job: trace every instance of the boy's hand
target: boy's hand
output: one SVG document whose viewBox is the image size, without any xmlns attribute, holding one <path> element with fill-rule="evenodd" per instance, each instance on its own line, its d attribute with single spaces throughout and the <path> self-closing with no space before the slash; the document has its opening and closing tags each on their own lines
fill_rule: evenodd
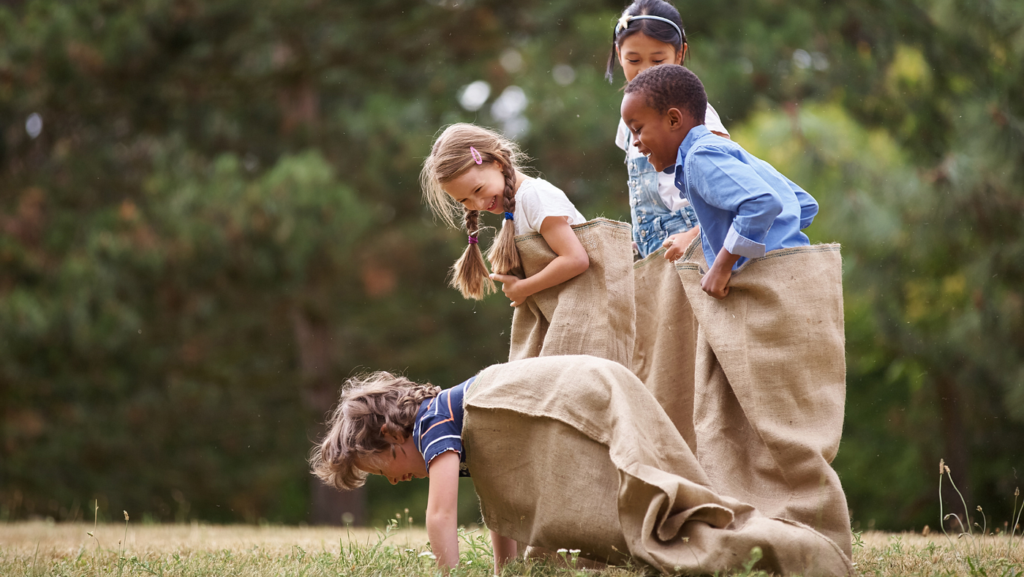
<svg viewBox="0 0 1024 577">
<path fill-rule="evenodd" d="M 670 261 L 678 260 L 682 256 L 693 240 L 699 233 L 699 227 L 695 227 L 687 231 L 669 236 L 662 245 L 668 249 L 665 254 L 665 258 Z"/>
<path fill-rule="evenodd" d="M 731 253 L 723 247 L 718 254 L 710 270 L 704 276 L 701 281 L 701 288 L 709 295 L 717 299 L 723 299 L 728 295 L 729 291 L 728 283 L 731 277 L 733 265 L 739 260 L 740 256 Z"/>
<path fill-rule="evenodd" d="M 729 290 L 728 283 L 731 276 L 732 269 L 718 270 L 717 264 L 701 279 L 701 288 L 709 295 L 717 299 L 724 299 L 728 294 Z"/>
<path fill-rule="evenodd" d="M 519 285 L 522 280 L 513 275 L 503 275 L 494 273 L 489 275 L 491 280 L 502 283 L 502 292 L 512 301 L 511 306 L 516 307 L 521 305 L 531 293 L 526 291 Z"/>
</svg>

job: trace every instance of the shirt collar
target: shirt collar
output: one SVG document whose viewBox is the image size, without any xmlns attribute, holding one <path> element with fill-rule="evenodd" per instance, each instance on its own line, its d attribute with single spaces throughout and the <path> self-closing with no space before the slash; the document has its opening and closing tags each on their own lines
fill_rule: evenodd
<svg viewBox="0 0 1024 577">
<path fill-rule="evenodd" d="M 705 125 L 701 124 L 692 128 L 682 142 L 678 150 L 676 163 L 673 168 L 675 172 L 682 170 L 683 165 L 683 161 L 689 151 L 696 143 L 699 139 L 712 134 Z"/>
</svg>

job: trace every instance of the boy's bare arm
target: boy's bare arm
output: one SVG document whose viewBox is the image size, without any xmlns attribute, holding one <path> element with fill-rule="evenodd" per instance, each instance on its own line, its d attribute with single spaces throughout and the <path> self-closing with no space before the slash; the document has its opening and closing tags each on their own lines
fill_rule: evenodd
<svg viewBox="0 0 1024 577">
<path fill-rule="evenodd" d="M 503 567 L 517 556 L 517 544 L 515 540 L 510 538 L 505 537 L 496 532 L 491 529 L 490 534 L 495 559 L 494 574 L 499 575 Z"/>
<path fill-rule="evenodd" d="M 731 277 L 732 268 L 739 259 L 741 255 L 735 255 L 731 253 L 723 247 L 718 254 L 711 268 L 701 281 L 701 288 L 709 295 L 717 299 L 722 299 L 726 297 L 729 291 L 728 283 Z"/>
<path fill-rule="evenodd" d="M 429 481 L 428 501 L 426 519 L 428 537 L 439 567 L 447 574 L 448 569 L 458 566 L 459 560 L 457 525 L 457 507 L 460 458 L 458 453 L 451 451 L 436 456 L 430 464 L 428 473 Z"/>
</svg>

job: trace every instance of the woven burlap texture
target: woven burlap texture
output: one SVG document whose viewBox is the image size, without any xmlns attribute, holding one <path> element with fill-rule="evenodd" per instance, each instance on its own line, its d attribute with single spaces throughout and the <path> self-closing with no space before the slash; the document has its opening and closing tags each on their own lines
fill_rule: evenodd
<svg viewBox="0 0 1024 577">
<path fill-rule="evenodd" d="M 654 397 L 631 371 L 619 364 L 591 356 L 556 356 L 522 360 L 490 367 L 481 372 L 465 395 L 464 448 L 487 526 L 505 536 L 540 547 L 579 549 L 584 557 L 616 563 L 630 557 L 666 573 L 708 573 L 738 568 L 750 558 L 753 547 L 760 547 L 764 555 L 757 567 L 783 574 L 846 575 L 852 569 L 846 557 L 831 540 L 796 522 L 768 519 L 750 506 L 715 492 L 694 455 Z"/>
<path fill-rule="evenodd" d="M 633 327 L 634 323 L 631 234 L 629 224 L 598 218 L 572 227 L 591 260 L 588 270 L 564 283 L 536 293 L 514 310 L 509 360 L 556 355 L 587 354 L 609 359 L 629 367 L 634 348 Z M 516 241 L 526 277 L 533 276 L 557 257 L 539 233 L 516 236 Z"/>
<path fill-rule="evenodd" d="M 698 238 L 675 265 L 697 321 L 694 420 L 697 458 L 716 490 L 751 504 L 765 515 L 795 520 L 813 527 L 837 543 L 848 556 L 851 551 L 851 533 L 846 499 L 838 476 L 830 465 L 837 453 L 843 428 L 845 397 L 845 344 L 840 246 L 835 244 L 815 245 L 774 251 L 748 262 L 732 275 L 728 297 L 718 300 L 707 296 L 699 286 L 707 265 Z"/>
</svg>

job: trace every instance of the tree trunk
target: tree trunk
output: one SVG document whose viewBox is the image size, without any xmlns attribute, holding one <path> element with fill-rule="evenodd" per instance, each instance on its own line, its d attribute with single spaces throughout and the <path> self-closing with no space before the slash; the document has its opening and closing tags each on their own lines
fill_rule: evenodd
<svg viewBox="0 0 1024 577">
<path fill-rule="evenodd" d="M 317 417 L 318 424 L 308 432 L 310 438 L 321 439 L 325 432 L 322 422 L 337 398 L 338 385 L 332 377 L 332 341 L 330 328 L 322 319 L 316 318 L 308 311 L 297 309 L 291 314 L 298 348 L 302 398 L 304 403 Z M 366 488 L 343 492 L 325 485 L 314 476 L 310 476 L 310 500 L 309 523 L 321 525 L 365 525 L 367 520 Z"/>
<path fill-rule="evenodd" d="M 942 376 L 937 381 L 937 394 L 940 411 L 940 420 L 946 464 L 950 470 L 950 475 L 961 493 L 959 495 L 948 480 L 944 479 L 942 493 L 944 514 L 955 513 L 966 526 L 970 524 L 971 510 L 964 511 L 964 501 L 969 508 L 972 501 L 971 488 L 969 477 L 970 465 L 962 414 L 962 399 L 956 383 L 953 379 L 947 376 Z M 950 531 L 967 532 L 967 527 L 961 527 L 954 517 L 944 523 Z"/>
</svg>

